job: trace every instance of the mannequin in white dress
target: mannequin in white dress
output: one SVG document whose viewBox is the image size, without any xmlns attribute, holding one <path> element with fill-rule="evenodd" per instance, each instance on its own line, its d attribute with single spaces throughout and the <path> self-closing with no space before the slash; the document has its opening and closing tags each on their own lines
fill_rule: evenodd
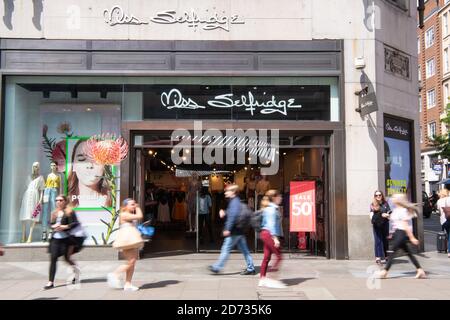
<svg viewBox="0 0 450 320">
<path fill-rule="evenodd" d="M 43 191 L 45 187 L 45 182 L 43 176 L 40 175 L 40 166 L 39 162 L 34 162 L 32 168 L 32 173 L 30 177 L 29 177 L 27 190 L 25 192 L 22 201 L 20 211 L 20 219 L 22 222 L 22 242 L 30 243 L 32 240 L 32 236 L 34 228 L 37 222 L 39 222 L 40 216 L 33 217 L 33 213 L 36 208 L 38 204 L 42 205 L 43 195 Z M 32 222 L 31 223 L 29 234 L 26 241 L 26 228 L 28 222 Z"/>
</svg>

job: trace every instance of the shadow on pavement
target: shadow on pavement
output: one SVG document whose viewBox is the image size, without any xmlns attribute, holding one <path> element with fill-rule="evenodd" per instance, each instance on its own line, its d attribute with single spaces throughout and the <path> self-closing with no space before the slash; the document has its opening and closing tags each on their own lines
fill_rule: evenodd
<svg viewBox="0 0 450 320">
<path fill-rule="evenodd" d="M 280 279 L 280 281 L 281 281 L 288 286 L 294 286 L 307 281 L 315 279 L 316 278 L 292 278 L 290 279 Z"/>
<path fill-rule="evenodd" d="M 60 298 L 56 297 L 43 297 L 41 298 L 36 298 L 31 300 L 56 300 Z"/>
<path fill-rule="evenodd" d="M 169 285 L 172 285 L 180 283 L 180 281 L 174 280 L 165 280 L 167 281 L 162 281 L 154 283 L 151 283 L 145 284 L 141 286 L 140 287 L 141 290 L 149 289 L 160 288 L 165 287 Z"/>
<path fill-rule="evenodd" d="M 107 278 L 94 278 L 90 279 L 81 279 L 81 281 L 79 281 L 83 284 L 88 283 L 99 283 L 108 281 L 105 279 Z"/>
</svg>

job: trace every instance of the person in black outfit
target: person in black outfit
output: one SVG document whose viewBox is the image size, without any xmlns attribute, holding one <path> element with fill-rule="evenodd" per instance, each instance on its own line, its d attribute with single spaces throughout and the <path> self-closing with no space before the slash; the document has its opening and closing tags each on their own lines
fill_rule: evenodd
<svg viewBox="0 0 450 320">
<path fill-rule="evenodd" d="M 56 198 L 56 210 L 52 212 L 51 219 L 52 237 L 49 246 L 49 252 L 51 257 L 49 275 L 49 281 L 43 289 L 50 289 L 54 287 L 54 281 L 56 273 L 57 260 L 60 256 L 64 256 L 65 260 L 74 270 L 74 278 L 72 282 L 73 284 L 79 276 L 80 270 L 74 261 L 70 259 L 70 254 L 68 249 L 71 243 L 69 232 L 71 229 L 76 227 L 79 223 L 75 213 L 72 209 L 67 207 L 68 201 L 67 197 L 63 195 L 58 195 Z"/>
<path fill-rule="evenodd" d="M 391 210 L 388 203 L 386 201 L 383 192 L 379 190 L 375 191 L 373 200 L 370 206 L 371 220 L 373 227 L 373 231 L 375 243 L 375 251 L 376 263 L 378 264 L 382 263 L 382 264 L 386 263 L 386 260 L 388 248 L 389 224 L 389 218 Z"/>
</svg>

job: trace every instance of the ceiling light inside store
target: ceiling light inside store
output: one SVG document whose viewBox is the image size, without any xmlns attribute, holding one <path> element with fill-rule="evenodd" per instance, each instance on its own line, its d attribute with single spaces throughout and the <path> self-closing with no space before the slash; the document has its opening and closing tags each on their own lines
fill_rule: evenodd
<svg viewBox="0 0 450 320">
<path fill-rule="evenodd" d="M 184 160 L 182 161 L 187 161 L 185 160 L 187 159 L 185 155 L 182 159 Z"/>
<path fill-rule="evenodd" d="M 284 152 L 283 155 L 286 155 L 286 152 Z"/>
<path fill-rule="evenodd" d="M 185 150 L 186 154 L 189 154 L 191 152 L 189 151 L 191 150 L 187 149 Z"/>
<path fill-rule="evenodd" d="M 176 152 L 172 149 L 171 152 L 173 154 Z"/>
<path fill-rule="evenodd" d="M 249 168 L 246 167 L 243 169 L 247 170 Z"/>
<path fill-rule="evenodd" d="M 150 155 L 154 154 L 153 153 L 152 149 L 151 151 L 150 149 L 148 153 L 150 154 L 148 155 Z"/>
<path fill-rule="evenodd" d="M 92 108 L 88 108 L 90 107 L 86 108 L 87 113 L 88 112 L 92 111 Z"/>
</svg>

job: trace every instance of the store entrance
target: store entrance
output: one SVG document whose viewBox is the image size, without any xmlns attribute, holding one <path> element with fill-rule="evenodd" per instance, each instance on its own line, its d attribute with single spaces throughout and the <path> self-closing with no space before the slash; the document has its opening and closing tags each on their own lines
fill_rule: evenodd
<svg viewBox="0 0 450 320">
<path fill-rule="evenodd" d="M 236 183 L 240 188 L 239 199 L 253 209 L 259 209 L 262 196 L 269 189 L 277 189 L 283 193 L 283 202 L 280 209 L 282 215 L 283 251 L 295 254 L 321 256 L 328 256 L 328 203 L 327 199 L 328 173 L 328 135 L 319 136 L 301 135 L 297 132 L 283 132 L 280 136 L 280 148 L 275 152 L 280 161 L 276 173 L 264 176 L 262 168 L 268 163 L 253 163 L 251 156 L 246 156 L 244 163 L 214 164 L 210 165 L 205 163 L 175 164 L 173 154 L 177 152 L 171 140 L 170 132 L 160 131 L 148 131 L 135 134 L 134 159 L 132 183 L 134 196 L 139 202 L 144 212 L 146 220 L 151 219 L 156 230 L 155 236 L 145 246 L 141 256 L 148 257 L 199 252 L 219 252 L 223 241 L 222 232 L 225 221 L 219 217 L 219 210 L 226 209 L 228 200 L 225 198 L 224 189 L 228 183 Z M 290 232 L 289 205 L 291 181 L 313 181 L 315 186 L 315 201 L 316 209 L 315 232 Z M 262 243 L 251 229 L 247 235 L 247 243 L 252 252 L 262 252 Z M 185 151 L 183 157 L 194 157 L 193 151 Z"/>
</svg>

